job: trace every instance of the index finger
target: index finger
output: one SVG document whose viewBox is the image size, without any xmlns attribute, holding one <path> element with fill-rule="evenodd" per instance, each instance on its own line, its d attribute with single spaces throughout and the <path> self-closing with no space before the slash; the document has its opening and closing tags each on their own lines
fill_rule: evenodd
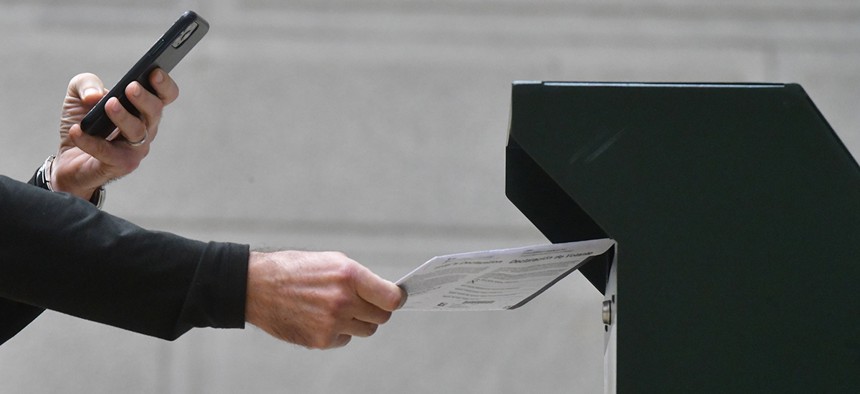
<svg viewBox="0 0 860 394">
<path fill-rule="evenodd" d="M 364 269 L 358 271 L 358 275 L 356 279 L 356 289 L 357 293 L 361 298 L 378 307 L 389 312 L 398 309 L 402 304 L 406 296 L 403 290 L 395 284 L 379 277 L 368 269 L 363 267 Z"/>
</svg>

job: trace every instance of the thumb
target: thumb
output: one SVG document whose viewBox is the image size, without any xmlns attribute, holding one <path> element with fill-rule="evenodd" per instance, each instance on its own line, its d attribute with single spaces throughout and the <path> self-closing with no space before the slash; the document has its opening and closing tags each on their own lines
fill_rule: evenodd
<svg viewBox="0 0 860 394">
<path fill-rule="evenodd" d="M 99 101 L 104 95 L 106 92 L 103 83 L 98 76 L 90 73 L 82 73 L 73 78 L 69 85 L 68 95 L 72 97 L 78 97 L 85 105 L 93 105 Z"/>
<path fill-rule="evenodd" d="M 405 302 L 405 292 L 395 284 L 391 282 L 381 278 L 366 268 L 359 271 L 359 275 L 356 279 L 356 291 L 360 297 L 382 309 L 388 311 L 393 311 L 399 308 Z"/>
<path fill-rule="evenodd" d="M 69 137 L 72 143 L 82 151 L 92 156 L 100 162 L 109 163 L 114 162 L 115 158 L 111 154 L 110 143 L 102 138 L 92 136 L 82 132 L 80 125 L 77 124 L 72 126 L 69 132 Z"/>
</svg>

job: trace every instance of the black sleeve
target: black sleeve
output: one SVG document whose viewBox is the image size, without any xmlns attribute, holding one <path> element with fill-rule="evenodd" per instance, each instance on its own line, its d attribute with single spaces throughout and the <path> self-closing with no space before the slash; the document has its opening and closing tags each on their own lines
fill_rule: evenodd
<svg viewBox="0 0 860 394">
<path fill-rule="evenodd" d="M 18 333 L 31 322 L 37 318 L 44 310 L 43 308 L 12 301 L 4 298 L 0 298 L 0 345 Z M 39 171 L 37 171 L 28 182 L 31 185 L 37 186 L 45 188 L 43 180 L 39 179 Z"/>
<path fill-rule="evenodd" d="M 126 221 L 98 210 L 88 202 L 64 193 L 54 193 L 0 176 L 0 308 L 0 344 L 19 331 L 45 308 L 172 341 L 193 327 L 244 328 L 244 312 L 247 278 L 248 246 L 228 243 L 205 243 L 162 232 L 148 231 Z"/>
</svg>

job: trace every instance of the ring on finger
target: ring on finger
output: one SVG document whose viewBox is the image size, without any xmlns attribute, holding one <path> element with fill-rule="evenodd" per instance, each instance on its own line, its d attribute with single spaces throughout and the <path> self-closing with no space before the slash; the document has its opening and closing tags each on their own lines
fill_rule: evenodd
<svg viewBox="0 0 860 394">
<path fill-rule="evenodd" d="M 125 140 L 125 142 L 129 145 L 133 147 L 137 147 L 142 145 L 147 141 L 148 137 L 148 130 L 144 128 L 144 135 L 142 139 L 138 141 L 134 141 Z"/>
</svg>

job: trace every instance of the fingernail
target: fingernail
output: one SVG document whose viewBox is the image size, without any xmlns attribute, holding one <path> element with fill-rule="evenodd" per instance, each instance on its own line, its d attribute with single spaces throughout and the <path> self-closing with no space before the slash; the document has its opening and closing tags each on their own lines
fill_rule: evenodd
<svg viewBox="0 0 860 394">
<path fill-rule="evenodd" d="M 159 70 L 156 70 L 155 73 L 154 77 L 153 75 L 153 80 L 155 84 L 160 84 L 164 79 L 163 71 Z"/>
<path fill-rule="evenodd" d="M 109 100 L 106 104 L 106 108 L 110 111 L 117 114 L 121 112 L 122 107 L 118 100 L 114 97 Z"/>
<path fill-rule="evenodd" d="M 401 300 L 397 308 L 397 309 L 401 309 L 406 303 L 408 296 L 408 294 L 405 289 L 401 288 Z"/>
<path fill-rule="evenodd" d="M 96 88 L 87 88 L 83 91 L 82 96 L 82 98 L 85 98 L 90 96 L 99 94 L 100 92 L 100 90 Z"/>
</svg>

